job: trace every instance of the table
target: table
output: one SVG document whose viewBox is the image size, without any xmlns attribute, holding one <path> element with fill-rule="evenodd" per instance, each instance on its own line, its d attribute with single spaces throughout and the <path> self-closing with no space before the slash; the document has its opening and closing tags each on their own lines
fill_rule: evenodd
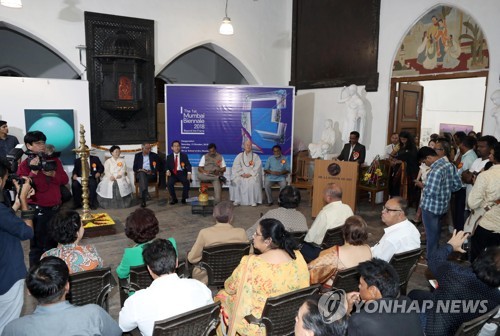
<svg viewBox="0 0 500 336">
<path fill-rule="evenodd" d="M 192 214 L 200 214 L 204 216 L 206 216 L 206 214 L 210 214 L 210 216 L 213 212 L 214 204 L 214 200 L 209 200 L 205 202 L 201 202 L 198 200 L 196 200 L 191 202 L 192 212 Z"/>
</svg>

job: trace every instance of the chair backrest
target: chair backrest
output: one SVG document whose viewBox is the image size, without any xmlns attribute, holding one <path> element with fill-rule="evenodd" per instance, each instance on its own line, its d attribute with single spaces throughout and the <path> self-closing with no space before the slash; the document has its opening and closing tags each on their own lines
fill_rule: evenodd
<svg viewBox="0 0 500 336">
<path fill-rule="evenodd" d="M 146 265 L 142 265 L 138 266 L 134 266 L 130 268 L 129 281 L 129 291 L 137 291 L 141 289 L 144 289 L 150 286 L 153 281 L 153 279 L 150 274 L 148 270 Z"/>
<path fill-rule="evenodd" d="M 117 283 L 112 275 L 110 267 L 101 268 L 88 271 L 84 271 L 71 274 L 69 278 L 70 286 L 70 290 L 67 297 L 70 303 L 79 306 L 89 304 L 91 303 L 100 305 L 102 307 L 106 310 L 108 310 L 108 294 Z"/>
<path fill-rule="evenodd" d="M 411 276 L 417 265 L 418 260 L 423 252 L 423 248 L 418 248 L 413 250 L 393 255 L 390 263 L 398 273 L 400 281 L 400 290 L 401 294 L 405 295 L 408 282 Z"/>
<path fill-rule="evenodd" d="M 222 244 L 204 248 L 202 252 L 202 258 L 198 266 L 206 270 L 208 278 L 208 286 L 223 286 L 226 279 L 230 276 L 241 260 L 244 255 L 248 255 L 250 250 L 250 243 L 232 243 L 230 244 Z"/>
<path fill-rule="evenodd" d="M 342 226 L 327 230 L 323 239 L 321 246 L 322 249 L 326 249 L 336 245 L 340 246 L 344 245 L 344 240 L 342 232 L 343 226 L 342 224 Z"/>
<path fill-rule="evenodd" d="M 300 307 L 306 299 L 319 291 L 319 285 L 314 285 L 267 299 L 262 312 L 262 316 L 259 324 L 266 327 L 266 335 L 293 335 L 295 322 L 295 317 Z M 248 320 L 252 317 L 244 317 Z"/>
<path fill-rule="evenodd" d="M 358 271 L 357 266 L 350 268 L 338 272 L 333 282 L 332 287 L 338 289 L 343 289 L 347 293 L 353 291 L 358 291 L 359 287 L 359 279 L 360 275 Z"/>
<path fill-rule="evenodd" d="M 173 336 L 196 335 L 204 336 L 207 335 L 216 328 L 220 320 L 220 302 L 212 304 L 160 321 L 156 321 L 154 325 L 153 336 Z"/>
<path fill-rule="evenodd" d="M 478 317 L 467 322 L 462 323 L 458 330 L 456 331 L 455 336 L 474 336 L 478 335 L 480 331 L 490 318 L 496 315 L 500 307 L 498 306 L 490 311 Z M 496 334 L 498 335 L 498 329 Z"/>
<path fill-rule="evenodd" d="M 312 184 L 313 180 L 313 172 L 312 165 L 315 159 L 308 157 L 309 153 L 308 151 L 300 152 L 297 158 L 297 165 L 294 171 L 294 182 L 308 182 Z"/>
<path fill-rule="evenodd" d="M 291 233 L 290 231 L 290 235 L 297 243 L 298 244 L 302 244 L 307 233 L 307 231 L 292 231 Z"/>
</svg>

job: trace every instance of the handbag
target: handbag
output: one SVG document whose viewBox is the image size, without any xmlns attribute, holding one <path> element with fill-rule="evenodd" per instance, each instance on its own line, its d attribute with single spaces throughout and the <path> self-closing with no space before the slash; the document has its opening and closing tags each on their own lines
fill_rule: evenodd
<svg viewBox="0 0 500 336">
<path fill-rule="evenodd" d="M 464 225 L 464 232 L 469 232 L 471 237 L 474 233 L 481 220 L 486 212 L 487 212 L 499 204 L 500 204 L 500 200 L 491 203 L 486 205 L 487 206 L 476 208 L 478 209 L 472 209 L 471 212 Z"/>
</svg>

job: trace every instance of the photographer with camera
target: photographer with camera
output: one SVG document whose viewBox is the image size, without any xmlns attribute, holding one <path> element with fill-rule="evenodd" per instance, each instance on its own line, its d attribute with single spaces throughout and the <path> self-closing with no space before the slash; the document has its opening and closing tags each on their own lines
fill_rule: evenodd
<svg viewBox="0 0 500 336">
<path fill-rule="evenodd" d="M 33 226 L 32 219 L 35 212 L 29 209 L 28 198 L 35 193 L 29 182 L 23 183 L 21 187 L 17 180 L 12 180 L 17 192 L 14 204 L 11 208 L 4 204 L 4 200 L 0 199 L 0 334 L 7 323 L 20 316 L 24 298 L 24 280 L 27 271 L 24 262 L 24 256 L 21 241 L 33 238 Z M 5 158 L 0 158 L 0 198 L 4 197 L 2 192 L 9 175 L 10 165 Z M 21 208 L 21 218 L 17 217 L 14 211 Z"/>
<path fill-rule="evenodd" d="M 53 240 L 49 232 L 49 228 L 48 224 L 51 219 L 59 210 L 61 202 L 61 197 L 60 186 L 68 183 L 69 179 L 63 168 L 61 161 L 56 157 L 52 157 L 48 158 L 45 153 L 46 147 L 46 138 L 45 134 L 39 131 L 32 131 L 25 134 L 24 141 L 28 151 L 25 153 L 29 156 L 20 165 L 17 172 L 19 176 L 25 176 L 31 178 L 37 193 L 29 201 L 30 208 L 35 210 L 34 225 L 34 236 L 30 243 L 29 262 L 31 266 L 38 262 L 42 254 L 46 251 L 57 246 L 57 242 Z"/>
</svg>

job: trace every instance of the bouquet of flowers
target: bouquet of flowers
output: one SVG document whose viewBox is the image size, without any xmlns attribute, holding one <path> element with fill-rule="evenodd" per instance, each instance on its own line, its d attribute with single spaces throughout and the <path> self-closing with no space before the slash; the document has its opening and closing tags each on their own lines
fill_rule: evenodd
<svg viewBox="0 0 500 336">
<path fill-rule="evenodd" d="M 361 177 L 361 183 L 365 185 L 376 186 L 380 178 L 383 177 L 383 172 L 380 166 L 380 159 L 379 155 L 377 155 L 372 162 L 368 168 L 365 172 Z"/>
</svg>

